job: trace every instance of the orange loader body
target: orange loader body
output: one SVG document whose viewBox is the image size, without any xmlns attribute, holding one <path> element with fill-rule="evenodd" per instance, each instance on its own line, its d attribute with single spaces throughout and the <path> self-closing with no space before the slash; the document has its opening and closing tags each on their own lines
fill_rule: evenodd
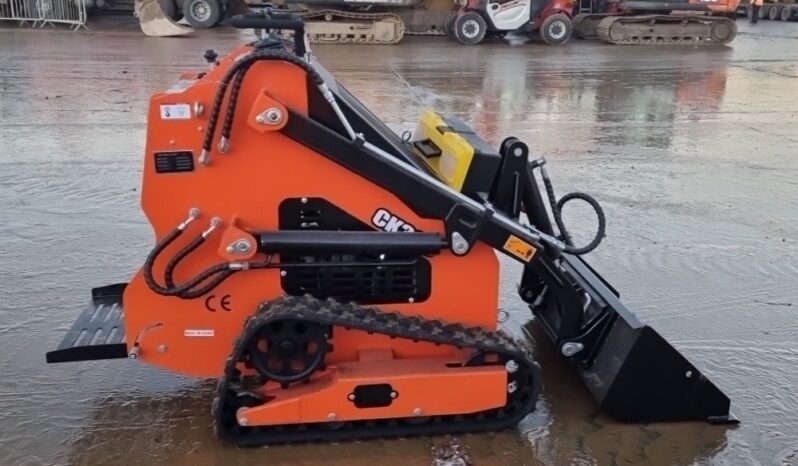
<svg viewBox="0 0 798 466">
<path fill-rule="evenodd" d="M 251 130 L 260 126 L 250 117 L 264 112 L 270 105 L 257 106 L 257 98 L 265 94 L 298 112 L 308 114 L 304 71 L 281 61 L 254 64 L 241 88 L 240 101 L 256 103 L 250 110 L 240 109 L 233 123 L 233 140 L 228 154 L 214 155 L 208 167 L 184 177 L 165 177 L 156 173 L 152 156 L 145 159 L 142 189 L 142 207 L 155 232 L 156 239 L 162 239 L 186 213 L 186 206 L 196 207 L 224 220 L 220 229 L 235 228 L 247 231 L 278 230 L 277 206 L 288 197 L 323 197 L 368 224 L 379 205 L 426 232 L 444 232 L 441 220 L 421 218 L 394 195 L 274 131 L 263 133 Z M 200 377 L 218 377 L 246 318 L 254 313 L 260 304 L 282 295 L 279 269 L 249 271 L 230 278 L 204 299 L 181 300 L 152 293 L 139 272 L 124 293 L 125 321 L 128 345 L 133 345 L 141 332 L 146 331 L 139 340 L 141 360 L 177 372 Z M 493 249 L 481 243 L 467 256 L 458 258 L 446 252 L 431 258 L 433 290 L 429 298 L 420 303 L 391 304 L 391 310 L 493 329 L 497 328 L 498 280 L 486 281 L 484 276 L 498 276 L 499 264 Z M 167 92 L 152 96 L 148 118 L 147 154 L 200 147 L 208 115 L 184 120 L 162 120 L 160 106 L 194 101 L 209 109 L 220 80 L 235 58 L 252 50 L 246 47 L 236 51 L 179 95 Z M 452 349 L 389 339 L 383 336 L 344 331 L 334 337 L 330 363 L 357 360 L 359 349 L 391 349 L 398 358 L 431 357 L 452 357 Z M 176 271 L 176 282 L 184 281 L 220 259 L 221 234 L 210 236 L 209 243 L 187 258 Z M 193 330 L 212 331 L 214 337 L 191 337 Z M 208 226 L 197 221 L 188 228 L 200 232 Z M 219 300 L 228 295 L 229 311 L 223 309 Z M 183 245 L 179 244 L 163 253 L 168 257 Z M 162 272 L 166 261 L 156 262 L 156 271 Z M 157 351 L 163 344 L 167 351 Z"/>
</svg>

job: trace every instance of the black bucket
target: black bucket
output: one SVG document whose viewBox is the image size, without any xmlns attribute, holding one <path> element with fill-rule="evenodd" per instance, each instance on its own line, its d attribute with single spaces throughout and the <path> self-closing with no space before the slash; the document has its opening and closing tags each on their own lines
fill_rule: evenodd
<svg viewBox="0 0 798 466">
<path fill-rule="evenodd" d="M 588 304 L 577 312 L 578 318 L 563 313 L 575 313 L 573 309 L 564 308 L 564 303 L 551 293 L 543 300 L 530 306 L 558 350 L 571 360 L 603 412 L 620 421 L 633 422 L 651 422 L 700 420 L 715 423 L 734 423 L 738 421 L 729 413 L 730 399 L 703 374 L 651 327 L 643 323 L 620 302 L 616 292 L 586 263 L 578 257 L 565 254 L 561 258 L 561 266 L 573 283 L 569 285 L 581 290 Z M 562 322 L 579 322 L 578 331 L 568 334 Z"/>
</svg>

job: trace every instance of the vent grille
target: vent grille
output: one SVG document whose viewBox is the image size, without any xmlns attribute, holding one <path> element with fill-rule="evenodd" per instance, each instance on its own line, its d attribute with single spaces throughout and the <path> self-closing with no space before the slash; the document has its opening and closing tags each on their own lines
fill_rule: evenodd
<svg viewBox="0 0 798 466">
<path fill-rule="evenodd" d="M 299 295 L 310 294 L 323 300 L 330 297 L 340 300 L 369 304 L 405 302 L 412 298 L 416 302 L 426 300 L 430 293 L 430 263 L 421 257 L 414 262 L 400 265 L 371 265 L 379 260 L 369 257 L 329 256 L 313 256 L 293 257 L 289 260 L 310 264 L 324 264 L 318 268 L 313 266 L 289 268 L 282 282 L 284 290 L 291 295 Z M 334 266 L 341 262 L 353 263 L 364 262 L 363 266 Z"/>
<path fill-rule="evenodd" d="M 429 298 L 431 291 L 431 265 L 424 257 L 384 257 L 381 263 L 380 258 L 367 255 L 328 255 L 297 255 L 280 257 L 284 262 L 299 263 L 304 266 L 283 269 L 287 273 L 281 279 L 282 288 L 287 294 L 294 295 L 310 294 L 321 299 L 332 298 L 364 304 L 381 304 L 407 302 L 411 299 L 415 302 L 421 302 Z M 279 222 L 281 230 L 331 230 L 368 231 L 374 229 L 323 198 L 306 197 L 285 199 L 279 206 Z M 345 262 L 350 265 L 337 265 Z"/>
</svg>

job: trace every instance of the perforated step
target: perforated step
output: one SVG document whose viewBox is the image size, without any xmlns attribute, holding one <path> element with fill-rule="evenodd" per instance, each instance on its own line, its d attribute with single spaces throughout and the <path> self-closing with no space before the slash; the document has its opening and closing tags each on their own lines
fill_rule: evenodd
<svg viewBox="0 0 798 466">
<path fill-rule="evenodd" d="M 80 314 L 55 351 L 51 351 L 46 354 L 47 363 L 53 363 L 103 359 L 126 358 L 128 354 L 125 339 L 125 331 L 123 319 L 122 295 L 127 284 L 121 283 L 92 289 L 92 301 Z"/>
</svg>

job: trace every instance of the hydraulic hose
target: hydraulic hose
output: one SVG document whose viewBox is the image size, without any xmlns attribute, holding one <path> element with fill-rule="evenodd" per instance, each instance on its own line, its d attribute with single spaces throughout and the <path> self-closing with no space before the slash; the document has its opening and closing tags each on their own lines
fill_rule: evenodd
<svg viewBox="0 0 798 466">
<path fill-rule="evenodd" d="M 240 73 L 241 77 L 237 79 L 238 83 L 235 100 L 237 102 L 237 95 L 246 73 L 255 62 L 266 60 L 276 60 L 288 62 L 303 69 L 317 86 L 323 85 L 324 81 L 320 74 L 307 62 L 301 58 L 284 51 L 274 50 L 260 50 L 251 53 L 232 65 L 220 83 L 209 116 L 209 121 L 203 144 L 203 159 L 206 160 L 211 150 L 220 112 L 225 95 L 232 79 Z M 229 107 L 225 121 L 231 125 L 235 109 L 234 104 L 231 112 Z M 231 100 L 228 105 L 233 104 L 233 95 L 231 92 Z M 228 126 L 227 131 L 222 130 L 229 135 L 230 129 Z"/>
<path fill-rule="evenodd" d="M 566 245 L 563 251 L 574 255 L 582 255 L 592 251 L 600 244 L 604 237 L 606 226 L 606 221 L 604 211 L 598 202 L 591 196 L 585 193 L 579 192 L 574 192 L 566 194 L 558 201 L 555 195 L 552 183 L 545 168 L 541 164 L 540 168 L 541 174 L 554 219 L 557 226 Z M 583 200 L 589 204 L 596 214 L 598 221 L 598 226 L 596 234 L 590 242 L 584 246 L 580 247 L 576 247 L 571 236 L 562 219 L 562 210 L 566 203 L 576 199 Z"/>
<path fill-rule="evenodd" d="M 163 251 L 167 247 L 183 234 L 183 230 L 179 227 L 173 230 L 165 237 L 161 240 L 157 242 L 155 246 L 148 255 L 143 266 L 143 274 L 145 281 L 149 288 L 159 294 L 168 296 L 172 294 L 171 289 L 160 286 L 153 277 L 153 271 L 154 263 L 157 258 Z"/>
<path fill-rule="evenodd" d="M 217 218 L 212 218 L 210 227 L 181 249 L 168 263 L 164 273 L 166 286 L 161 286 L 154 277 L 153 269 L 155 262 L 162 252 L 182 234 L 190 223 L 199 217 L 199 209 L 191 209 L 188 218 L 158 242 L 149 254 L 143 267 L 143 276 L 148 287 L 156 293 L 165 296 L 173 296 L 184 297 L 195 292 L 195 288 L 213 276 L 219 274 L 225 276 L 220 281 L 215 279 L 210 283 L 214 283 L 213 288 L 230 275 L 226 272 L 235 272 L 229 263 L 223 263 L 212 266 L 181 285 L 175 285 L 173 278 L 174 269 L 185 257 L 198 248 L 213 231 L 221 224 L 221 220 Z"/>
<path fill-rule="evenodd" d="M 227 109 L 221 133 L 221 139 L 218 147 L 220 152 L 224 153 L 228 151 L 232 128 L 233 119 L 236 109 L 239 95 L 245 73 L 242 71 L 235 76 L 231 90 Z"/>
<path fill-rule="evenodd" d="M 174 288 L 175 284 L 173 278 L 174 271 L 177 265 L 187 256 L 201 245 L 205 240 L 205 236 L 200 235 L 194 239 L 194 240 L 179 251 L 168 263 L 165 269 L 164 274 L 165 283 L 167 288 Z"/>
<path fill-rule="evenodd" d="M 210 267 L 186 282 L 176 286 L 172 280 L 171 274 L 177 264 L 200 244 L 205 241 L 200 241 L 196 239 L 171 259 L 167 267 L 171 266 L 170 275 L 166 277 L 167 287 L 162 286 L 154 279 L 153 272 L 154 262 L 169 243 L 173 242 L 176 236 L 167 242 L 171 234 L 157 244 L 146 260 L 143 269 L 143 275 L 146 283 L 151 290 L 158 294 L 165 296 L 175 296 L 186 299 L 191 299 L 202 295 L 217 286 L 234 272 L 229 263 L 221 263 Z M 218 275 L 207 285 L 197 290 L 194 289 L 214 275 Z M 182 257 L 177 256 L 184 252 Z"/>
<path fill-rule="evenodd" d="M 187 290 L 181 293 L 177 296 L 183 299 L 195 299 L 208 293 L 214 289 L 233 274 L 242 270 L 253 269 L 262 269 L 272 267 L 271 260 L 272 258 L 270 254 L 264 262 L 250 262 L 240 263 L 237 268 L 231 268 L 231 264 L 220 264 L 207 270 L 189 282 L 190 286 L 189 288 L 193 288 L 217 273 L 216 277 L 200 288 Z"/>
</svg>

